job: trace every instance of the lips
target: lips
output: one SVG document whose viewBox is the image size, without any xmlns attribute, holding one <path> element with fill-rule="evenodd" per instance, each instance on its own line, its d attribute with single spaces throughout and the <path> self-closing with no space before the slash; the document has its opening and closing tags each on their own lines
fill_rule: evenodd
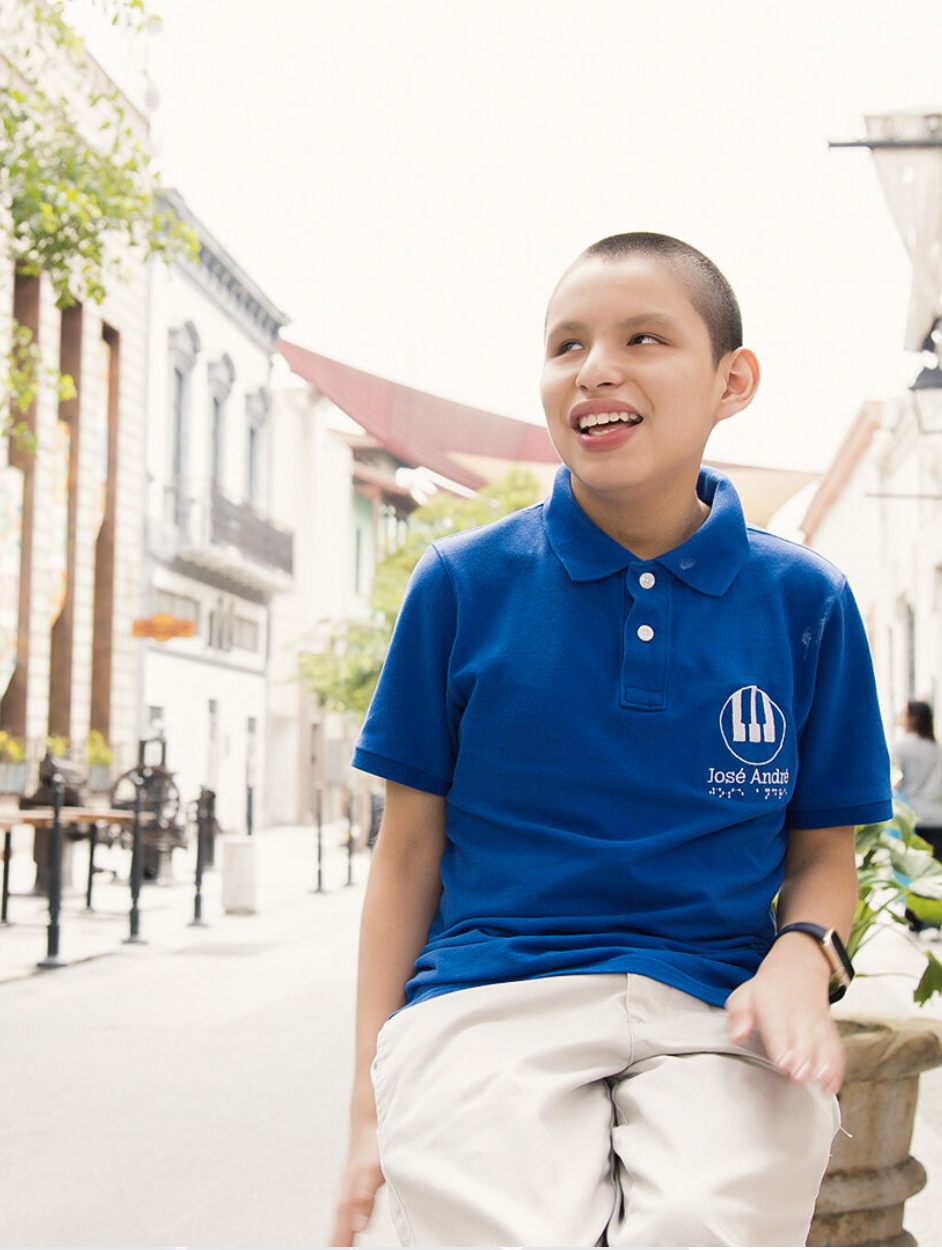
<svg viewBox="0 0 942 1250">
<path fill-rule="evenodd" d="M 592 429 L 602 429 L 617 424 L 626 424 L 630 426 L 640 424 L 642 420 L 639 414 L 616 412 L 605 412 L 597 414 L 587 414 L 579 418 L 576 427 L 579 431 L 584 433 Z"/>
<path fill-rule="evenodd" d="M 625 405 L 602 401 L 589 401 L 576 405 L 570 414 L 570 425 L 577 432 L 591 438 L 599 437 L 621 428 L 638 426 L 643 420 L 640 414 Z"/>
</svg>

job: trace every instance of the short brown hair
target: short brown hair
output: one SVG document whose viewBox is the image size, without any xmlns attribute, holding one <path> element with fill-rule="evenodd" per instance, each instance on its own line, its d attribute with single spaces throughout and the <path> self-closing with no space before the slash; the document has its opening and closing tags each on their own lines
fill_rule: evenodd
<svg viewBox="0 0 942 1250">
<path fill-rule="evenodd" d="M 742 346 L 743 337 L 741 313 L 736 297 L 728 280 L 710 259 L 687 243 L 667 235 L 645 232 L 632 232 L 607 237 L 594 243 L 581 254 L 577 261 L 593 258 L 615 261 L 637 254 L 654 256 L 668 264 L 686 284 L 692 304 L 708 328 L 716 365 L 729 352 Z"/>
</svg>

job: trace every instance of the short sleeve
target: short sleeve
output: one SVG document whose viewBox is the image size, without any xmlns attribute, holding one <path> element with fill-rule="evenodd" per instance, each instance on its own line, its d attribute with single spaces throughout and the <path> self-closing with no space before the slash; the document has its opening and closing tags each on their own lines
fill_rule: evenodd
<svg viewBox="0 0 942 1250">
<path fill-rule="evenodd" d="M 811 708 L 799 738 L 799 767 L 795 791 L 788 812 L 788 823 L 795 828 L 817 828 L 874 823 L 892 817 L 892 791 L 890 783 L 889 758 L 876 691 L 871 655 L 863 623 L 851 592 L 845 581 L 822 628 Z"/>
<path fill-rule="evenodd" d="M 398 616 L 383 668 L 354 753 L 353 767 L 433 794 L 444 795 L 450 787 L 457 745 L 458 711 L 449 703 L 448 688 L 449 663 L 457 627 L 457 601 L 451 577 L 435 547 L 429 547 L 414 569 Z"/>
</svg>

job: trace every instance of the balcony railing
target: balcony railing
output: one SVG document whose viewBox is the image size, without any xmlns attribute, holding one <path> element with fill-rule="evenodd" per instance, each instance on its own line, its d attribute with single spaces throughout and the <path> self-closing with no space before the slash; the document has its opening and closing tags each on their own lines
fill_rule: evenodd
<svg viewBox="0 0 942 1250">
<path fill-rule="evenodd" d="M 211 487 L 211 533 L 213 542 L 233 546 L 249 558 L 260 564 L 283 571 L 289 575 L 293 573 L 293 535 L 289 532 L 279 529 L 258 515 L 249 505 L 236 503 L 226 497 L 216 486 Z"/>
<path fill-rule="evenodd" d="M 293 575 L 293 534 L 276 526 L 261 516 L 248 503 L 238 503 L 227 497 L 214 483 L 181 479 L 165 486 L 161 520 L 149 523 L 150 547 L 165 558 L 179 558 L 192 565 L 229 577 L 235 582 L 266 592 L 288 589 Z"/>
</svg>

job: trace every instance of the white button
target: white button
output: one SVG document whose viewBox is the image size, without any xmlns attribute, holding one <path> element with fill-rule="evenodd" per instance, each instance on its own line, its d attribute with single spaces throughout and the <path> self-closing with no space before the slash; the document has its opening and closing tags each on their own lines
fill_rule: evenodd
<svg viewBox="0 0 942 1250">
<path fill-rule="evenodd" d="M 640 640 L 644 642 L 650 642 L 654 637 L 654 629 L 648 625 L 641 625 L 637 631 L 637 635 Z"/>
<path fill-rule="evenodd" d="M 656 581 L 655 575 L 650 572 L 643 572 L 639 578 L 639 583 L 641 587 L 647 589 L 651 588 L 655 585 Z"/>
</svg>

